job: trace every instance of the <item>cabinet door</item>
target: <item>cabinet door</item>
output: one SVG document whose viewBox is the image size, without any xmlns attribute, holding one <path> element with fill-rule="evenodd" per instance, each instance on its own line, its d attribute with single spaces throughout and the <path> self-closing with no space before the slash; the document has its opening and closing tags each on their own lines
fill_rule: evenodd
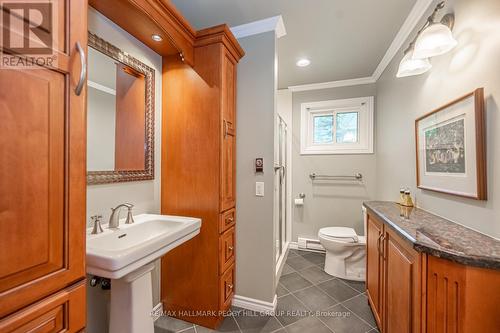
<svg viewBox="0 0 500 333">
<path fill-rule="evenodd" d="M 81 282 L 54 294 L 30 306 L 15 313 L 0 321 L 0 332 L 5 333 L 35 332 L 54 333 L 67 332 L 65 333 L 79 332 L 85 327 L 85 313 L 86 309 L 85 302 L 85 281 Z"/>
<path fill-rule="evenodd" d="M 236 81 L 236 63 L 229 54 L 224 54 L 223 59 L 222 84 L 222 138 L 221 161 L 221 211 L 235 207 L 235 186 L 236 176 L 235 172 L 236 162 L 236 154 L 235 150 L 236 146 L 236 130 L 235 126 L 236 116 L 235 111 L 236 95 L 235 91 Z"/>
<path fill-rule="evenodd" d="M 226 231 L 223 235 L 219 237 L 219 274 L 223 274 L 227 269 L 234 261 L 235 255 L 235 228 L 231 228 Z"/>
<path fill-rule="evenodd" d="M 420 292 L 420 255 L 390 230 L 386 230 L 383 254 L 385 262 L 385 272 L 384 323 L 383 325 L 384 333 L 391 333 L 420 332 L 421 321 L 420 316 L 421 293 Z"/>
<path fill-rule="evenodd" d="M 495 270 L 462 265 L 443 258 L 428 256 L 427 267 L 427 304 L 426 313 L 427 333 L 482 332 L 498 332 L 500 327 L 500 270 Z"/>
<path fill-rule="evenodd" d="M 381 327 L 382 301 L 382 259 L 380 251 L 380 237 L 382 236 L 383 224 L 369 215 L 368 214 L 367 229 L 367 263 L 366 276 L 367 294 L 368 300 L 374 313 L 375 318 L 379 327 Z"/>
<path fill-rule="evenodd" d="M 74 90 L 82 71 L 80 54 L 75 46 L 78 41 L 85 52 L 87 42 L 87 2 L 83 0 L 59 0 L 54 7 L 59 22 L 53 28 L 57 42 L 51 47 L 58 60 L 52 66 L 20 69 L 0 69 L 0 268 L 0 318 L 57 291 L 84 277 L 85 239 L 85 143 L 85 88 L 78 97 Z M 10 34 L 16 38 L 21 34 L 12 27 Z M 17 55 L 11 59 L 20 59 Z"/>
</svg>

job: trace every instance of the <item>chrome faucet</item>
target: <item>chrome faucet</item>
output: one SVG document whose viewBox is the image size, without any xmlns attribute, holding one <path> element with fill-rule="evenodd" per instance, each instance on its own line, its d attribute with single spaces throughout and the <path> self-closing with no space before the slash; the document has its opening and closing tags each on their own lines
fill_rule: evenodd
<svg viewBox="0 0 500 333">
<path fill-rule="evenodd" d="M 127 207 L 128 209 L 127 217 L 125 223 L 126 224 L 130 224 L 134 223 L 132 212 L 133 205 L 129 203 L 124 203 L 119 205 L 114 208 L 111 208 L 112 212 L 110 217 L 109 219 L 109 223 L 108 227 L 111 228 L 118 228 L 119 226 L 119 213 L 121 208 L 123 207 Z"/>
</svg>

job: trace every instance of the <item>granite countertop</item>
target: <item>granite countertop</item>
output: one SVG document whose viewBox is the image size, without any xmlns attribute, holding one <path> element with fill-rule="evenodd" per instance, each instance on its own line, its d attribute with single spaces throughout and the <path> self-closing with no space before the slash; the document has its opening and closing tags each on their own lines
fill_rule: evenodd
<svg viewBox="0 0 500 333">
<path fill-rule="evenodd" d="M 405 208 L 394 202 L 374 201 L 363 202 L 369 213 L 377 216 L 403 237 L 413 244 L 414 249 L 434 256 L 448 259 L 461 264 L 492 269 L 500 269 L 500 240 L 490 237 L 418 208 Z"/>
</svg>

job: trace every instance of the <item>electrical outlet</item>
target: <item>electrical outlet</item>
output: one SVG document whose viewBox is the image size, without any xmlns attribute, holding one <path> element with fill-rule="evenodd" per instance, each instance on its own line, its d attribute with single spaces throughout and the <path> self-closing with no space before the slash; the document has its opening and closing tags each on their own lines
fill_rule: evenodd
<svg viewBox="0 0 500 333">
<path fill-rule="evenodd" d="M 260 197 L 264 197 L 264 182 L 256 182 L 255 193 L 255 195 Z"/>
</svg>

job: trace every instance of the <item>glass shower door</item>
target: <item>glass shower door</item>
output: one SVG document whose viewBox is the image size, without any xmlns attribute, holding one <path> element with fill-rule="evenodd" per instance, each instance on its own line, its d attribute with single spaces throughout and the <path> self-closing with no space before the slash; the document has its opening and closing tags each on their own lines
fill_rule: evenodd
<svg viewBox="0 0 500 333">
<path fill-rule="evenodd" d="M 276 260 L 277 262 L 285 249 L 284 248 L 286 237 L 286 231 L 287 207 L 286 203 L 287 183 L 287 125 L 282 118 L 278 116 L 278 122 L 277 159 L 275 167 L 277 186 L 277 194 L 276 198 L 277 202 L 277 215 L 275 228 L 276 242 Z"/>
</svg>

